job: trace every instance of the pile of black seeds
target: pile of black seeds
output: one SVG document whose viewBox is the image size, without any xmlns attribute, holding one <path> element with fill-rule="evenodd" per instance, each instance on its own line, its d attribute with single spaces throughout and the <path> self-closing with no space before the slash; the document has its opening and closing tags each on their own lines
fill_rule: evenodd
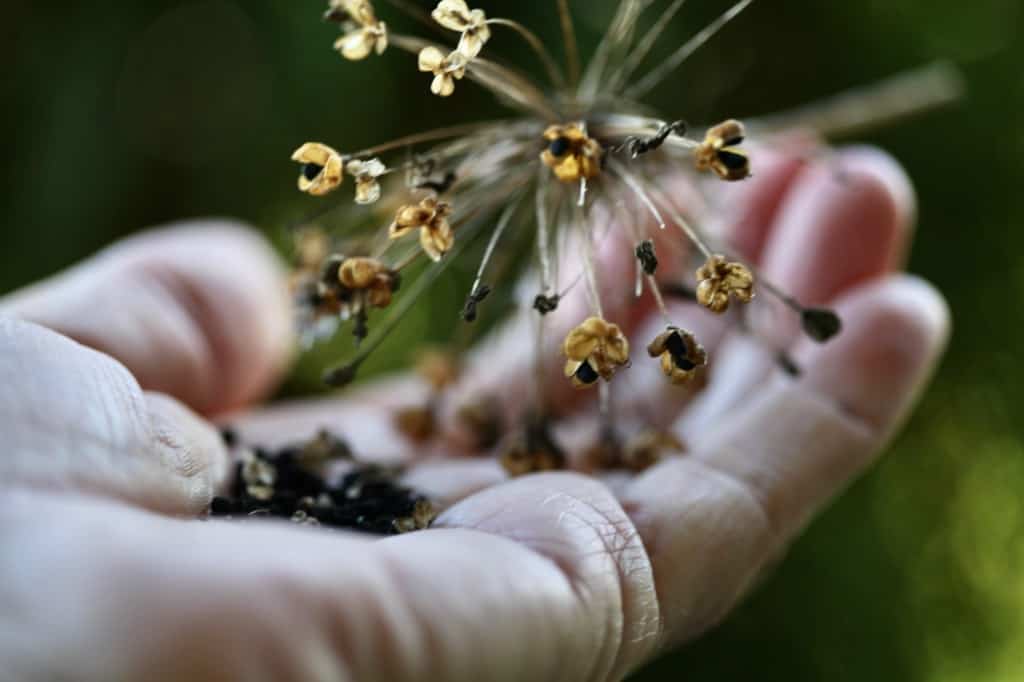
<svg viewBox="0 0 1024 682">
<path fill-rule="evenodd" d="M 288 519 L 296 523 L 387 535 L 426 529 L 436 516 L 436 509 L 426 497 L 397 483 L 402 470 L 393 467 L 359 464 L 355 461 L 345 441 L 324 431 L 309 442 L 286 447 L 276 451 L 238 446 L 236 435 L 225 430 L 225 443 L 240 455 L 235 467 L 228 497 L 215 497 L 211 503 L 210 516 L 235 518 L 268 517 Z M 352 461 L 352 468 L 336 481 L 329 481 L 324 473 L 329 464 L 345 460 Z"/>
</svg>

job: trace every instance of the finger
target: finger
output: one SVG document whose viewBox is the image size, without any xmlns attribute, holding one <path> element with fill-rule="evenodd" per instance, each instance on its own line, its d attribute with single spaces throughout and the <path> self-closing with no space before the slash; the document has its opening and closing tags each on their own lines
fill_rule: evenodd
<svg viewBox="0 0 1024 682">
<path fill-rule="evenodd" d="M 116 358 L 134 374 L 144 388 L 172 395 L 206 415 L 242 406 L 266 393 L 275 383 L 289 356 L 291 321 L 281 270 L 269 247 L 249 229 L 227 223 L 194 223 L 146 233 L 116 245 L 87 262 L 49 280 L 13 294 L 0 302 L 0 312 L 42 324 Z"/>
<path fill-rule="evenodd" d="M 130 679 L 144 669 L 149 679 L 443 680 L 618 680 L 656 645 L 659 619 L 642 544 L 619 506 L 599 483 L 568 474 L 535 477 L 500 487 L 449 511 L 440 528 L 375 542 L 343 534 L 315 532 L 260 522 L 185 523 L 80 500 L 0 499 L 0 531 L 6 544 L 23 548 L 0 559 L 0 592 L 17 612 L 31 613 L 46 635 L 15 648 L 5 660 L 39 678 Z M 51 541 L 56 525 L 63 541 Z"/>
<path fill-rule="evenodd" d="M 227 454 L 215 429 L 172 398 L 144 392 L 126 369 L 110 358 L 35 324 L 0 318 L 0 415 L 5 447 L 0 462 L 0 479 L 6 489 L 18 488 L 76 490 L 98 495 L 116 497 L 168 513 L 194 514 L 208 505 L 212 495 L 227 474 Z"/>
<path fill-rule="evenodd" d="M 891 433 L 901 423 L 939 358 L 948 333 L 948 312 L 940 296 L 924 283 L 904 277 L 892 277 L 849 293 L 837 306 L 847 322 L 846 332 L 826 347 L 804 345 L 797 352 L 806 369 L 800 381 L 776 380 L 744 403 L 698 444 L 694 456 L 666 461 L 635 480 L 622 497 L 650 553 L 670 641 L 689 639 L 719 620 L 751 584 L 757 574 L 804 525 L 809 518 L 872 462 Z"/>
<path fill-rule="evenodd" d="M 881 151 L 856 147 L 836 153 L 825 163 L 812 164 L 801 172 L 780 209 L 765 250 L 762 276 L 807 305 L 828 304 L 837 296 L 863 282 L 876 278 L 898 267 L 910 241 L 913 228 L 914 201 L 912 186 L 897 162 Z M 798 316 L 775 301 L 762 288 L 760 296 L 753 304 L 756 337 L 737 332 L 729 337 L 712 361 L 710 384 L 689 409 L 682 426 L 681 433 L 691 439 L 708 429 L 776 370 L 778 351 L 787 350 L 800 335 Z"/>
</svg>

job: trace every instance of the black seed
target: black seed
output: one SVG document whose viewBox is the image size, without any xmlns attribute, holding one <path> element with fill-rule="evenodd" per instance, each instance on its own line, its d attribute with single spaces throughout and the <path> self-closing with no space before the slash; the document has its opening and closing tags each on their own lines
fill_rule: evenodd
<svg viewBox="0 0 1024 682">
<path fill-rule="evenodd" d="M 590 366 L 589 362 L 584 362 L 575 372 L 575 378 L 582 383 L 587 385 L 592 384 L 598 380 L 601 376 Z"/>
<path fill-rule="evenodd" d="M 221 439 L 228 448 L 233 448 L 238 444 L 239 440 L 237 432 L 231 426 L 225 426 L 220 429 Z"/>
<path fill-rule="evenodd" d="M 210 506 L 210 514 L 213 516 L 225 516 L 236 512 L 236 508 L 237 506 L 234 501 L 223 497 L 214 497 Z"/>
<path fill-rule="evenodd" d="M 462 313 L 463 320 L 467 322 L 474 322 L 477 318 L 477 306 L 486 299 L 492 290 L 490 286 L 486 284 L 481 284 L 475 291 L 471 291 L 468 295 Z"/>
<path fill-rule="evenodd" d="M 690 301 L 696 301 L 696 292 L 694 288 L 682 283 L 669 283 L 660 285 L 662 292 L 666 297 L 682 299 Z"/>
<path fill-rule="evenodd" d="M 545 315 L 556 310 L 560 301 L 560 295 L 546 296 L 542 294 L 536 296 L 533 306 L 541 315 Z"/>
<path fill-rule="evenodd" d="M 727 169 L 734 171 L 741 171 L 746 169 L 749 163 L 748 158 L 744 154 L 724 149 L 717 152 L 717 158 Z"/>
<path fill-rule="evenodd" d="M 796 363 L 785 351 L 779 353 L 776 360 L 780 369 L 790 376 L 796 378 L 802 374 L 802 370 Z"/>
<path fill-rule="evenodd" d="M 312 182 L 320 173 L 323 169 L 323 167 L 314 163 L 307 163 L 303 165 L 301 170 L 303 177 Z"/>
<path fill-rule="evenodd" d="M 438 195 L 446 193 L 454 183 L 457 178 L 456 172 L 448 171 L 442 180 L 438 181 L 432 180 L 425 181 L 415 186 L 418 189 L 424 189 L 433 191 Z"/>
<path fill-rule="evenodd" d="M 554 157 L 561 157 L 569 152 L 571 145 L 570 141 L 565 137 L 558 137 L 550 143 L 548 150 Z"/>
<path fill-rule="evenodd" d="M 682 371 L 691 371 L 698 366 L 687 358 L 688 350 L 680 334 L 678 332 L 670 335 L 666 341 L 666 346 L 675 365 Z"/>
<path fill-rule="evenodd" d="M 340 284 L 339 279 L 339 270 L 345 258 L 340 255 L 332 255 L 326 259 L 322 267 L 320 280 L 323 284 L 334 287 Z"/>
<path fill-rule="evenodd" d="M 647 275 L 651 275 L 655 274 L 658 264 L 658 260 L 655 254 L 653 242 L 650 240 L 646 240 L 637 245 L 634 253 L 640 262 L 643 269 Z"/>
<path fill-rule="evenodd" d="M 806 334 L 814 340 L 820 343 L 824 343 L 839 333 L 842 327 L 841 319 L 832 311 L 825 309 L 808 308 L 802 311 L 801 316 L 802 326 Z"/>
<path fill-rule="evenodd" d="M 347 385 L 353 381 L 356 377 L 358 365 L 345 365 L 345 366 L 331 370 L 325 373 L 323 379 L 326 384 L 336 387 L 342 387 Z"/>
</svg>

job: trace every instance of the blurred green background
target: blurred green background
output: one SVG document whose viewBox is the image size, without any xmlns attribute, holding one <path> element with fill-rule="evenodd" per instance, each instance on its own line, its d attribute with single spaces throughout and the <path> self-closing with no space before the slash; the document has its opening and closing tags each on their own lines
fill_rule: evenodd
<svg viewBox="0 0 1024 682">
<path fill-rule="evenodd" d="M 938 379 L 886 459 L 814 524 L 779 570 L 729 621 L 697 643 L 652 665 L 639 680 L 817 680 L 984 681 L 1024 679 L 1024 462 L 1022 337 L 1024 284 L 1024 165 L 1017 160 L 1024 152 L 1024 9 L 1020 0 L 872 0 L 841 2 L 763 0 L 679 71 L 677 84 L 651 99 L 661 110 L 695 121 L 772 112 L 940 58 L 956 61 L 967 75 L 968 95 L 958 106 L 860 138 L 886 147 L 906 165 L 920 194 L 919 234 L 910 269 L 934 281 L 952 302 L 956 333 Z M 352 149 L 430 125 L 502 113 L 492 98 L 473 87 L 463 87 L 446 107 L 431 99 L 408 57 L 395 51 L 357 66 L 345 63 L 329 49 L 337 29 L 318 20 L 322 3 L 313 0 L 8 2 L 0 35 L 0 62 L 5 68 L 0 199 L 0 294 L 55 271 L 141 227 L 194 216 L 227 215 L 245 218 L 279 237 L 282 226 L 311 208 L 295 190 L 289 152 L 306 139 L 322 139 Z M 515 3 L 479 0 L 480 7 L 523 20 L 553 42 L 558 38 L 553 1 Z M 611 0 L 574 0 L 583 44 L 592 45 L 611 11 Z M 724 8 L 722 0 L 693 0 L 671 30 L 678 41 Z M 413 318 L 405 334 L 442 339 L 457 310 L 452 305 Z"/>
</svg>

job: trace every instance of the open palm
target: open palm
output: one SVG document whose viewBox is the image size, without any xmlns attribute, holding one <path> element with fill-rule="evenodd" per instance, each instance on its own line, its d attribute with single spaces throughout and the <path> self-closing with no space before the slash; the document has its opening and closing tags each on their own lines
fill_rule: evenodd
<svg viewBox="0 0 1024 682">
<path fill-rule="evenodd" d="M 179 227 L 133 239 L 54 279 L 0 302 L 0 428 L 6 449 L 0 459 L 0 657 L 18 679 L 292 679 L 599 680 L 620 678 L 662 649 L 695 637 L 719 621 L 779 557 L 816 511 L 869 465 L 906 415 L 942 352 L 949 317 L 940 295 L 921 281 L 897 273 L 910 238 L 914 198 L 901 170 L 878 152 L 854 148 L 811 163 L 795 155 L 764 158 L 734 206 L 726 237 L 767 276 L 806 303 L 832 305 L 844 319 L 844 333 L 823 347 L 802 342 L 784 318 L 765 320 L 762 331 L 776 348 L 789 350 L 803 370 L 798 380 L 782 375 L 767 348 L 689 305 L 672 308 L 679 324 L 696 331 L 714 357 L 710 384 L 695 397 L 666 385 L 655 369 L 635 362 L 616 397 L 615 412 L 624 424 L 655 423 L 675 430 L 689 443 L 688 455 L 669 458 L 639 476 L 548 473 L 509 481 L 493 458 L 465 457 L 465 440 L 454 426 L 427 448 L 415 448 L 393 429 L 392 408 L 420 401 L 426 390 L 412 377 L 395 377 L 331 401 L 251 410 L 286 364 L 290 322 L 276 266 L 264 244 L 239 227 Z M 308 436 L 322 426 L 344 435 L 362 456 L 407 461 L 410 483 L 450 504 L 429 531 L 382 539 L 267 523 L 198 522 L 185 518 L 203 509 L 230 467 L 216 430 L 200 416 L 229 413 L 247 441 L 272 444 Z M 513 319 L 475 352 L 450 404 L 485 394 L 498 395 L 512 418 L 526 401 L 531 364 L 528 315 Z M 559 432 L 571 453 L 591 445 L 600 427 L 590 395 L 554 380 L 549 401 L 565 415 Z M 606 313 L 643 346 L 663 325 L 647 303 L 609 296 Z M 632 277 L 632 251 L 609 243 L 600 257 L 605 280 Z M 556 317 L 565 326 L 578 321 L 571 296 Z"/>
</svg>

